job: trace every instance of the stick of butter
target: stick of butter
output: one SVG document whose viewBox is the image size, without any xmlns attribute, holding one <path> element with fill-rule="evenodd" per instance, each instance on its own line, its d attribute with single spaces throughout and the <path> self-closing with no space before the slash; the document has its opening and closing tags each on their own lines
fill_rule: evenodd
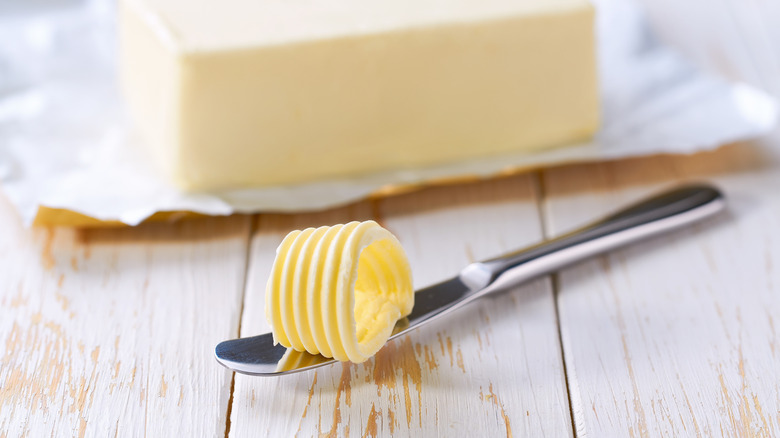
<svg viewBox="0 0 780 438">
<path fill-rule="evenodd" d="M 120 7 L 121 79 L 132 114 L 159 165 L 180 188 L 201 190 L 302 183 L 360 174 L 428 166 L 517 151 L 551 147 L 585 139 L 593 134 L 599 124 L 593 10 L 587 0 L 300 0 L 123 0 Z"/>
</svg>

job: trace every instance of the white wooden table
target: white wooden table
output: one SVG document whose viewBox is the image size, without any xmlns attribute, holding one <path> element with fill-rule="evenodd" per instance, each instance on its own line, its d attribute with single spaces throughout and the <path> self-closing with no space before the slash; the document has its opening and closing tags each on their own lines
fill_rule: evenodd
<svg viewBox="0 0 780 438">
<path fill-rule="evenodd" d="M 316 214 L 239 216 L 107 230 L 23 229 L 8 202 L 0 201 L 0 402 L 0 436 L 399 436 L 780 436 L 780 134 L 759 142 L 727 146 L 718 151 L 689 157 L 656 157 L 568 167 L 478 183 L 440 187 Z M 263 308 L 264 286 L 278 242 L 291 229 L 373 217 L 397 235 L 409 253 L 417 287 L 450 277 L 465 264 L 555 236 L 642 196 L 684 180 L 708 180 L 720 185 L 729 197 L 730 211 L 717 219 L 601 257 L 476 304 L 390 343 L 364 365 L 342 364 L 281 378 L 253 378 L 228 372 L 213 360 L 213 347 L 219 340 L 268 331 Z M 652 14 L 664 9 L 664 35 L 684 47 L 696 60 L 780 94 L 780 26 L 780 5 L 767 0 L 706 2 L 697 0 L 675 10 L 672 0 L 649 1 Z M 693 11 L 707 11 L 691 29 L 689 19 Z"/>
</svg>

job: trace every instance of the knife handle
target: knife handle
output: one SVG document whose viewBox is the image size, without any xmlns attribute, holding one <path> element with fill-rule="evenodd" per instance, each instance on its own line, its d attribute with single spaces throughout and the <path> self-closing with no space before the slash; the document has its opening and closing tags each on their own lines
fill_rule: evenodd
<svg viewBox="0 0 780 438">
<path fill-rule="evenodd" d="M 485 261 L 470 264 L 460 274 L 460 279 L 478 295 L 547 274 L 582 260 L 646 238 L 688 225 L 715 214 L 724 209 L 726 200 L 719 190 L 709 185 L 697 184 L 674 189 L 642 201 L 584 227 L 540 244 Z"/>
</svg>

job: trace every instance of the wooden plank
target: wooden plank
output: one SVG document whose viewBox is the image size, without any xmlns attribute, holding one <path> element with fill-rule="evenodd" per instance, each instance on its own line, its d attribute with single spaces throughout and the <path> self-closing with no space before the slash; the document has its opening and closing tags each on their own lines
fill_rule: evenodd
<svg viewBox="0 0 780 438">
<path fill-rule="evenodd" d="M 544 279 L 506 294 L 481 301 L 387 345 L 377 356 L 362 364 L 339 364 L 316 371 L 275 378 L 258 378 L 236 375 L 230 437 L 299 435 L 358 436 L 571 436 L 571 425 L 554 308 L 549 280 Z M 417 288 L 452 276 L 471 261 L 492 256 L 538 241 L 541 235 L 533 178 L 527 175 L 487 182 L 435 188 L 323 214 L 300 216 L 262 216 L 251 246 L 251 262 L 241 331 L 245 336 L 269 331 L 264 315 L 264 288 L 277 245 L 288 231 L 299 228 L 374 217 L 398 236 L 409 255 Z"/>
<path fill-rule="evenodd" d="M 716 152 L 692 157 L 661 157 L 585 166 L 572 166 L 544 172 L 546 228 L 554 235 L 581 225 L 620 205 L 679 181 L 709 179 L 721 186 L 729 196 L 729 214 L 564 270 L 558 277 L 558 303 L 564 353 L 577 436 L 780 436 L 780 302 L 777 289 L 780 277 L 780 209 L 778 160 L 765 148 L 739 144 Z"/>
<path fill-rule="evenodd" d="M 231 375 L 213 360 L 213 347 L 219 340 L 236 335 L 242 295 L 250 221 L 249 217 L 199 219 L 175 225 L 167 224 L 144 225 L 139 228 L 89 231 L 40 229 L 24 230 L 4 199 L 0 205 L 0 335 L 5 348 L 0 365 L 0 436 L 195 436 L 224 434 Z"/>
</svg>

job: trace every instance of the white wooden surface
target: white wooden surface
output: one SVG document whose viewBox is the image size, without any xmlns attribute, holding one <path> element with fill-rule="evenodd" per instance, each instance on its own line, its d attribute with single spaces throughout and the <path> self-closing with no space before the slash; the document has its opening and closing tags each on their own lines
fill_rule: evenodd
<svg viewBox="0 0 780 438">
<path fill-rule="evenodd" d="M 642 437 L 647 436 L 780 437 L 780 157 L 780 133 L 760 143 L 730 146 L 717 152 L 681 158 L 662 157 L 562 168 L 487 182 L 438 188 L 316 214 L 218 218 L 105 231 L 23 230 L 9 205 L 0 200 L 0 336 L 4 348 L 0 362 L 0 437 L 33 436 L 510 436 Z M 376 358 L 362 365 L 341 365 L 275 380 L 233 376 L 213 361 L 212 348 L 220 339 L 267 330 L 263 316 L 263 287 L 276 245 L 290 229 L 374 217 L 398 235 L 409 253 L 418 287 L 448 277 L 468 262 L 549 237 L 593 219 L 627 201 L 680 181 L 709 179 L 723 187 L 730 198 L 730 212 L 721 218 L 596 259 L 496 298 L 487 299 L 385 347 Z M 780 3 L 773 0 L 643 0 L 664 37 L 702 64 L 780 95 Z"/>
<path fill-rule="evenodd" d="M 4 347 L 0 369 L 0 436 L 182 436 L 223 435 L 232 374 L 213 365 L 213 345 L 222 338 L 236 335 L 244 280 L 246 246 L 249 238 L 249 217 L 211 219 L 171 226 L 163 224 L 132 229 L 82 232 L 66 230 L 23 230 L 11 207 L 3 200 L 0 210 L 0 316 L 0 338 Z"/>
<path fill-rule="evenodd" d="M 778 257 L 780 253 L 780 199 L 776 191 L 780 184 L 780 173 L 774 163 L 750 159 L 759 151 L 740 145 L 718 153 L 694 158 L 664 158 L 551 170 L 543 174 L 548 195 L 544 207 L 549 232 L 553 235 L 600 215 L 605 210 L 678 181 L 706 177 L 721 186 L 730 198 L 730 214 L 562 271 L 556 279 L 561 328 L 576 436 L 695 436 L 780 437 L 780 307 Z"/>
<path fill-rule="evenodd" d="M 230 437 L 311 435 L 346 436 L 479 436 L 483 434 L 506 436 L 571 436 L 570 419 L 552 292 L 549 281 L 544 279 L 510 293 L 475 304 L 453 316 L 393 342 L 364 364 L 336 366 L 283 378 L 261 379 L 236 375 Z M 374 218 L 397 235 L 409 254 L 417 288 L 448 278 L 469 262 L 499 254 L 540 240 L 541 232 L 533 181 L 529 175 L 456 187 L 439 188 L 318 215 L 294 216 L 261 216 L 252 244 L 249 275 L 242 324 L 242 335 L 260 334 L 269 331 L 264 315 L 264 289 L 276 246 L 288 230 L 326 223 L 338 223 L 356 219 Z"/>
<path fill-rule="evenodd" d="M 776 261 L 780 255 L 780 199 L 776 190 L 780 185 L 780 134 L 755 144 L 730 146 L 718 152 L 687 158 L 662 157 L 586 166 L 572 166 L 543 172 L 545 227 L 550 237 L 596 217 L 606 209 L 681 180 L 709 179 L 724 188 L 730 199 L 730 212 L 726 217 L 591 261 L 556 276 L 560 324 L 576 436 L 695 436 L 780 437 L 780 295 L 777 286 L 780 275 Z M 662 35 L 705 67 L 714 68 L 735 79 L 746 81 L 780 96 L 780 3 L 769 1 L 700 1 L 642 0 Z"/>
</svg>

